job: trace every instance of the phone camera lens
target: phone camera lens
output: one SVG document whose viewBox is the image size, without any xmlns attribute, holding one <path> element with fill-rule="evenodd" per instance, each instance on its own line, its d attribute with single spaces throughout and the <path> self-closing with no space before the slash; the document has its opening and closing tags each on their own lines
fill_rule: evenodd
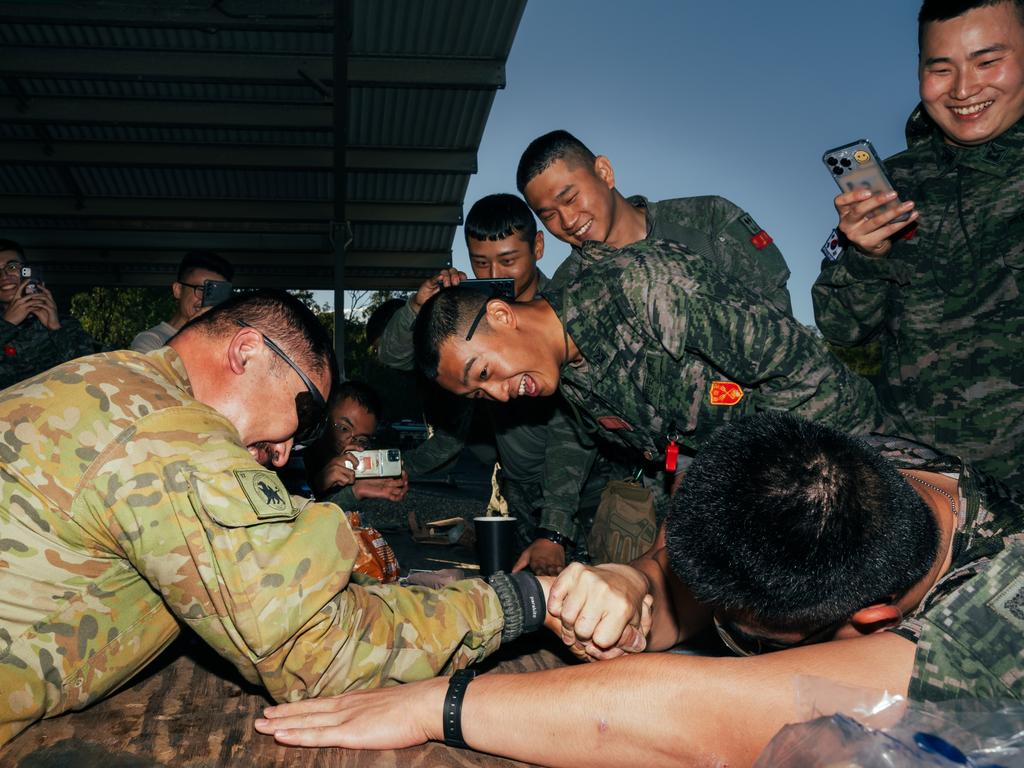
<svg viewBox="0 0 1024 768">
<path fill-rule="evenodd" d="M 849 158 L 842 158 L 840 162 L 843 167 L 848 168 L 850 167 L 852 163 L 851 162 Z"/>
<path fill-rule="evenodd" d="M 844 172 L 844 168 L 840 166 L 834 166 L 832 169 L 833 173 L 838 176 L 838 175 L 842 175 Z"/>
<path fill-rule="evenodd" d="M 835 166 L 838 162 L 836 158 L 834 157 L 831 157 L 827 158 L 827 164 L 830 166 Z"/>
</svg>

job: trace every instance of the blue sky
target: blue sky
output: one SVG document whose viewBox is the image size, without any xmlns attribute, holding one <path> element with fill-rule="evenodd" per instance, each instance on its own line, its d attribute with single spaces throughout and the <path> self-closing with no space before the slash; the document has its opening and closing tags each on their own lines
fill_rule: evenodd
<svg viewBox="0 0 1024 768">
<path fill-rule="evenodd" d="M 514 173 L 522 149 L 536 136 L 559 127 L 570 131 L 612 162 L 620 191 L 656 199 L 705 194 L 723 195 L 750 212 L 780 246 L 792 272 L 789 286 L 797 319 L 813 324 L 810 289 L 820 267 L 820 247 L 837 220 L 831 200 L 838 191 L 819 158 L 827 148 L 868 137 L 884 157 L 903 149 L 905 120 L 917 102 L 916 0 L 861 0 L 857 4 L 806 0 L 778 3 L 748 0 L 632 0 L 529 0 L 507 66 L 507 87 L 497 93 L 479 153 L 479 171 L 470 181 L 465 207 L 485 194 L 515 190 Z M 568 253 L 568 247 L 548 236 L 542 267 L 549 276 Z M 470 270 L 461 228 L 454 244 L 453 265 Z"/>
</svg>

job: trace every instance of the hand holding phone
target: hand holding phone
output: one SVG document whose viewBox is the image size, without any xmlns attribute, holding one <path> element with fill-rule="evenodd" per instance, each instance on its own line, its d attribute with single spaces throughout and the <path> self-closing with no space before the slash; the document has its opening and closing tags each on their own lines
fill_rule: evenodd
<svg viewBox="0 0 1024 768">
<path fill-rule="evenodd" d="M 356 479 L 375 477 L 399 477 L 402 473 L 402 467 L 401 450 L 392 448 L 349 452 L 347 456 L 354 457 L 357 465 L 353 467 Z"/>
<path fill-rule="evenodd" d="M 34 275 L 32 266 L 22 266 L 20 272 L 20 276 L 23 281 L 27 281 L 22 290 L 23 295 L 32 295 L 40 290 L 41 281 L 38 275 Z"/>
<path fill-rule="evenodd" d="M 892 182 L 872 144 L 864 138 L 825 152 L 822 159 L 842 193 L 834 200 L 840 217 L 839 230 L 861 252 L 875 256 L 885 256 L 892 247 L 891 238 L 917 218 L 917 212 L 913 210 L 913 202 L 900 202 Z"/>
</svg>

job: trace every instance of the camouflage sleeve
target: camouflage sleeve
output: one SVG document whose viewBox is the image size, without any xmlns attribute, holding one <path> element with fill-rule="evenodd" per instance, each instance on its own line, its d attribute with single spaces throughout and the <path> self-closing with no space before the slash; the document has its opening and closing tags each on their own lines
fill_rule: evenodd
<svg viewBox="0 0 1024 768">
<path fill-rule="evenodd" d="M 718 246 L 721 253 L 746 254 L 741 262 L 755 273 L 749 277 L 751 285 L 775 306 L 786 314 L 792 315 L 791 300 L 787 285 L 790 271 L 783 255 L 769 234 L 748 213 L 724 197 L 713 196 L 710 200 L 715 209 L 714 216 L 718 233 Z M 740 268 L 734 273 L 742 275 L 746 269 Z"/>
<path fill-rule="evenodd" d="M 383 364 L 394 369 L 410 371 L 414 369 L 414 352 L 412 332 L 416 317 L 415 313 L 407 300 L 407 304 L 393 315 L 386 326 L 381 336 L 378 347 L 378 360 Z"/>
<path fill-rule="evenodd" d="M 62 327 L 53 332 L 31 317 L 17 326 L 0 319 L 0 389 L 5 388 L 66 361 L 94 352 L 94 342 L 74 318 L 61 316 Z"/>
<path fill-rule="evenodd" d="M 275 700 L 293 700 L 426 678 L 479 660 L 498 647 L 504 618 L 496 594 L 481 580 L 465 580 L 439 590 L 382 585 L 360 586 L 349 580 L 358 547 L 344 515 L 335 506 L 288 497 L 276 474 L 254 463 L 222 418 L 201 408 L 172 408 L 138 420 L 136 432 L 119 453 L 104 460 L 75 516 L 80 525 L 111 531 L 108 537 L 161 597 L 171 611 L 252 681 L 261 681 Z"/>
<path fill-rule="evenodd" d="M 553 410 L 553 415 L 547 426 L 547 441 L 543 479 L 543 506 L 539 526 L 560 533 L 575 541 L 578 531 L 577 511 L 580 505 L 581 492 L 595 460 L 596 450 L 592 442 L 580 433 L 581 428 L 567 411 L 570 406 L 564 402 Z"/>
<path fill-rule="evenodd" d="M 990 561 L 984 571 L 971 578 L 925 613 L 909 689 L 909 698 L 918 701 L 938 701 L 963 698 L 1020 700 L 1024 694 L 1024 661 L 1020 639 L 1024 630 L 1024 541 L 1016 540 Z"/>
<path fill-rule="evenodd" d="M 703 358 L 725 377 L 755 391 L 752 400 L 756 407 L 791 411 L 809 420 L 822 421 L 846 432 L 871 433 L 881 424 L 881 413 L 873 387 L 838 360 L 812 331 L 772 306 L 758 302 L 733 286 L 715 285 L 715 275 L 710 273 L 708 285 L 667 276 L 673 262 L 654 258 L 625 271 L 622 297 L 643 316 L 638 318 L 648 334 L 677 359 L 689 353 Z"/>
<path fill-rule="evenodd" d="M 889 285 L 909 283 L 902 262 L 891 257 L 876 258 L 865 255 L 848 245 L 836 261 L 823 260 L 820 273 L 812 287 L 812 299 L 816 323 L 827 341 L 844 346 L 858 345 L 871 340 L 879 331 L 884 319 Z"/>
<path fill-rule="evenodd" d="M 348 485 L 335 488 L 325 495 L 320 501 L 326 502 L 336 505 L 343 511 L 350 511 L 355 509 L 357 500 L 355 496 L 353 485 Z"/>
</svg>

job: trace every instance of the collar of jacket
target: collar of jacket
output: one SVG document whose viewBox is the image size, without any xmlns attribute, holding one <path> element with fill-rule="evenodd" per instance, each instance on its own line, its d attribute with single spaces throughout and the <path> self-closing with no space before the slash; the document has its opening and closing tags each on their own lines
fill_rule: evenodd
<svg viewBox="0 0 1024 768">
<path fill-rule="evenodd" d="M 922 105 L 918 104 L 908 120 L 906 127 L 907 147 L 912 150 L 930 146 L 938 165 L 944 170 L 960 167 L 968 168 L 997 177 L 1003 178 L 1015 172 L 1024 156 L 1024 119 L 1020 120 L 992 141 L 972 147 L 956 147 L 945 142 L 943 133 L 925 112 Z"/>
<path fill-rule="evenodd" d="M 641 208 L 644 210 L 647 236 L 650 237 L 656 226 L 656 220 L 655 203 L 651 203 L 647 198 L 641 195 L 634 195 L 625 199 L 629 204 L 636 208 Z"/>
</svg>

